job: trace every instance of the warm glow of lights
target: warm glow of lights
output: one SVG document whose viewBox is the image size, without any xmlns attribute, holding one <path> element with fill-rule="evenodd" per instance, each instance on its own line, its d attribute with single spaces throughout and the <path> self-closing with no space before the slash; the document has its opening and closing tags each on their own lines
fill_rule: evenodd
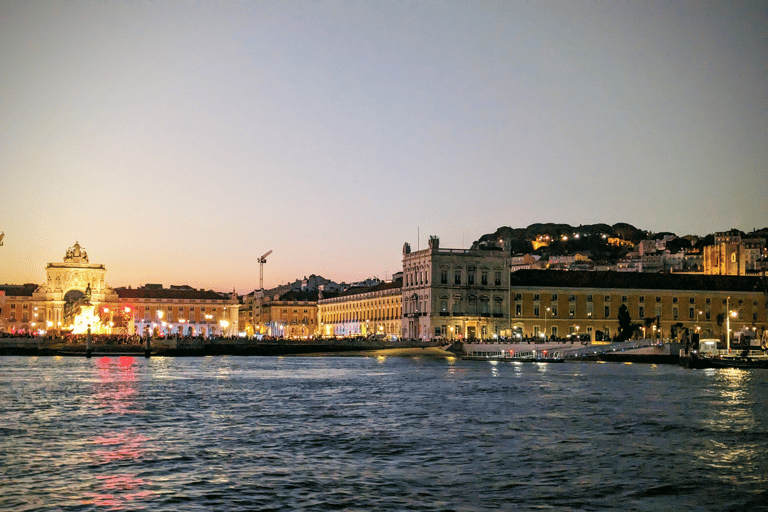
<svg viewBox="0 0 768 512">
<path fill-rule="evenodd" d="M 75 318 L 74 322 L 70 327 L 70 328 L 74 334 L 86 334 L 89 326 L 92 333 L 99 333 L 106 332 L 106 329 L 101 325 L 99 317 L 94 312 L 94 305 L 81 305 L 81 311 Z"/>
</svg>

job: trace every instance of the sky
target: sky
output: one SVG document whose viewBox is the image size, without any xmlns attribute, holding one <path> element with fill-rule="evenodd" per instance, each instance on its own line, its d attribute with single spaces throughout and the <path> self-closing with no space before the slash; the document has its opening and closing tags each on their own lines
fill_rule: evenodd
<svg viewBox="0 0 768 512">
<path fill-rule="evenodd" d="M 425 249 L 429 235 L 439 235 L 442 247 L 463 248 L 501 226 L 524 227 L 536 222 L 579 224 L 628 222 L 641 229 L 703 235 L 732 228 L 748 231 L 768 226 L 768 2 L 406 1 L 185 2 L 1 1 L 0 9 L 0 227 L 6 234 L 0 253 L 0 283 L 44 282 L 47 262 L 59 262 L 76 241 L 88 251 L 91 263 L 104 263 L 111 287 L 163 283 L 248 293 L 259 286 L 259 256 L 273 249 L 263 269 L 265 289 L 316 273 L 337 282 L 389 277 L 402 269 L 402 243 Z"/>
</svg>

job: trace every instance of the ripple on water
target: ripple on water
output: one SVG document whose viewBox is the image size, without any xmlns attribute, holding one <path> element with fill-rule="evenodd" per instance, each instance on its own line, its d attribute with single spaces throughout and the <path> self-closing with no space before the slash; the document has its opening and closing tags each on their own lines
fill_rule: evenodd
<svg viewBox="0 0 768 512">
<path fill-rule="evenodd" d="M 768 475 L 768 412 L 762 403 L 768 389 L 766 372 L 747 375 L 684 371 L 674 366 L 555 364 L 543 371 L 533 365 L 496 365 L 459 361 L 357 358 L 104 358 L 96 360 L 0 357 L 0 509 L 15 510 L 530 510 L 709 510 L 758 508 L 765 504 Z"/>
</svg>

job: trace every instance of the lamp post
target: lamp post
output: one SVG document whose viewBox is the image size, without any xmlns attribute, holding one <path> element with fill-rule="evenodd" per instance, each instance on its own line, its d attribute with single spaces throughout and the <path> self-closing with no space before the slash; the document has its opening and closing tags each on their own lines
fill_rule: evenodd
<svg viewBox="0 0 768 512">
<path fill-rule="evenodd" d="M 734 319 L 737 315 L 737 311 L 730 311 L 730 307 L 729 303 L 730 297 L 727 297 L 726 306 L 726 345 L 727 351 L 730 355 L 730 319 L 733 315 Z"/>
<path fill-rule="evenodd" d="M 699 309 L 697 312 L 697 326 L 696 330 L 699 331 L 701 330 L 700 325 L 700 316 L 702 313 L 701 309 L 700 311 Z"/>
<path fill-rule="evenodd" d="M 210 340 L 211 336 L 211 323 L 212 315 L 208 314 L 205 315 L 206 323 L 207 336 Z"/>
<path fill-rule="evenodd" d="M 545 324 L 544 337 L 546 341 L 548 338 L 548 313 L 552 310 L 550 309 L 552 308 L 549 307 L 545 308 Z"/>
</svg>

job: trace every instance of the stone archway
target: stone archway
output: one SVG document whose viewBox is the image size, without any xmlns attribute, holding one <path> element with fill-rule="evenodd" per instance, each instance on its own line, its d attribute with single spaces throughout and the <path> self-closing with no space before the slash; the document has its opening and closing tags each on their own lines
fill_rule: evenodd
<svg viewBox="0 0 768 512">
<path fill-rule="evenodd" d="M 77 302 L 85 297 L 85 293 L 78 289 L 74 288 L 69 290 L 64 294 L 63 298 L 66 304 L 73 304 Z"/>
</svg>

